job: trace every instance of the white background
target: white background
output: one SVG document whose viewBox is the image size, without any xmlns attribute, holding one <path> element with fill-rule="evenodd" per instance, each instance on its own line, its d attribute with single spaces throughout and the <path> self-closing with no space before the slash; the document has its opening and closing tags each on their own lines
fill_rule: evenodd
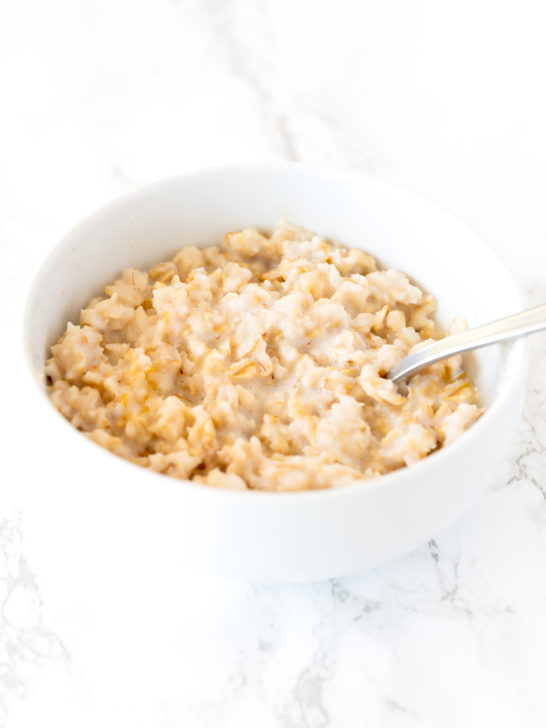
<svg viewBox="0 0 546 728">
<path fill-rule="evenodd" d="M 324 163 L 363 171 L 401 184 L 447 207 L 482 235 L 511 267 L 529 305 L 546 301 L 546 190 L 545 21 L 542 2 L 434 1 L 154 0 L 65 0 L 6 2 L 0 2 L 0 171 L 1 319 L 4 342 L 19 341 L 19 318 L 25 291 L 41 259 L 67 229 L 97 206 L 140 185 L 190 168 L 231 161 L 285 159 Z M 546 425 L 546 338 L 538 334 L 532 343 L 533 358 L 524 417 L 505 466 L 488 493 L 458 526 L 399 562 L 356 578 L 298 587 L 254 587 L 188 574 L 181 604 L 163 605 L 160 592 L 150 597 L 146 611 L 122 612 L 114 602 L 105 611 L 86 601 L 70 614 L 40 599 L 40 578 L 25 555 L 25 519 L 14 492 L 0 507 L 0 726 L 51 726 L 252 728 L 538 726 L 546 725 Z M 29 455 L 25 436 L 25 381 L 10 344 L 2 346 L 5 493 Z M 36 462 L 35 475 L 48 481 Z"/>
</svg>

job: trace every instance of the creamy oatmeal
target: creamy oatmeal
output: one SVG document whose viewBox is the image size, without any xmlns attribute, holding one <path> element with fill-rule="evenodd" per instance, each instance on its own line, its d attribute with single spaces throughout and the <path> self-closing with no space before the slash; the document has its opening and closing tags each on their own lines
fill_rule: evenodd
<svg viewBox="0 0 546 728">
<path fill-rule="evenodd" d="M 462 370 L 460 356 L 434 365 L 412 379 L 405 395 L 381 375 L 406 355 L 442 333 L 434 319 L 434 301 L 397 270 L 378 270 L 372 255 L 334 245 L 304 229 L 285 226 L 267 237 L 252 229 L 226 234 L 222 247 L 184 247 L 173 260 L 160 263 L 147 272 L 128 268 L 81 312 L 79 325 L 68 324 L 46 365 L 49 395 L 56 408 L 90 439 L 122 457 L 157 472 L 225 488 L 288 491 L 339 486 L 399 469 L 452 442 L 480 416 L 476 390 Z M 451 332 L 465 325 L 455 320 Z"/>
</svg>

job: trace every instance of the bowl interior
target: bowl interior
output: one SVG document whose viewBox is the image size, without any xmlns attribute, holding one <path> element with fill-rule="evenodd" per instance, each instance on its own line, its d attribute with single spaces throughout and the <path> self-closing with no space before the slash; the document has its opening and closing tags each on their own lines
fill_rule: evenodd
<svg viewBox="0 0 546 728">
<path fill-rule="evenodd" d="M 74 228 L 48 256 L 33 285 L 27 303 L 24 340 L 34 369 L 41 373 L 50 345 L 60 336 L 68 319 L 76 323 L 80 309 L 126 266 L 146 267 L 170 257 L 183 245 L 219 244 L 227 231 L 249 227 L 270 230 L 283 220 L 301 225 L 350 247 L 359 247 L 375 255 L 382 265 L 403 271 L 437 298 L 439 320 L 446 326 L 454 316 L 464 316 L 471 327 L 520 310 L 520 296 L 506 269 L 493 253 L 476 235 L 452 216 L 413 194 L 366 176 L 327 169 L 285 164 L 260 164 L 216 168 L 188 174 L 152 185 L 105 207 Z M 472 358 L 471 366 L 486 405 L 490 405 L 516 365 L 517 345 L 501 345 L 478 351 Z"/>
</svg>

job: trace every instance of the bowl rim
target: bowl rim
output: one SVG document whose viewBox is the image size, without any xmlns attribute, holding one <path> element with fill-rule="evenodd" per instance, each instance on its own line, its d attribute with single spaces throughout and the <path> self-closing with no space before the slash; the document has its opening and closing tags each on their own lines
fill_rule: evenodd
<svg viewBox="0 0 546 728">
<path fill-rule="evenodd" d="M 274 160 L 270 161 L 228 163 L 192 169 L 153 181 L 100 206 L 69 229 L 46 254 L 27 288 L 21 330 L 24 356 L 30 377 L 43 402 L 67 432 L 94 447 L 96 456 L 116 459 L 117 464 L 129 466 L 144 479 L 150 477 L 165 489 L 175 488 L 181 493 L 188 491 L 197 497 L 217 498 L 263 502 L 272 500 L 280 506 L 303 499 L 324 499 L 346 496 L 352 496 L 395 485 L 404 478 L 417 477 L 441 466 L 447 458 L 456 457 L 471 437 L 478 438 L 494 419 L 508 397 L 527 375 L 528 357 L 528 344 L 524 338 L 505 343 L 509 360 L 504 365 L 508 367 L 503 390 L 475 423 L 447 447 L 438 449 L 415 463 L 367 480 L 359 480 L 337 487 L 292 491 L 268 491 L 255 489 L 239 490 L 217 488 L 188 480 L 165 475 L 143 467 L 117 455 L 87 438 L 61 415 L 52 404 L 40 381 L 44 372 L 37 372 L 31 360 L 27 334 L 29 328 L 31 303 L 41 279 L 50 262 L 70 239 L 102 217 L 116 212 L 116 208 L 158 192 L 183 180 L 221 173 L 226 174 L 238 171 L 253 171 L 263 173 L 279 170 L 307 170 L 329 177 L 357 181 L 364 180 L 373 186 L 390 190 L 435 212 L 471 233 L 477 241 L 498 264 L 512 284 L 512 293 L 522 308 L 521 292 L 505 263 L 487 242 L 458 217 L 427 197 L 397 184 L 363 172 L 319 164 Z"/>
</svg>

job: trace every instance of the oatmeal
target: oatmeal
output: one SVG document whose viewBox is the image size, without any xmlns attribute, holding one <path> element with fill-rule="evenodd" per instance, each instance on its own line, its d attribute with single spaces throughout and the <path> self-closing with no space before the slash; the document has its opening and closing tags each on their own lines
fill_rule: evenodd
<svg viewBox="0 0 546 728">
<path fill-rule="evenodd" d="M 223 488 L 287 491 L 341 486 L 407 466 L 453 441 L 481 415 L 476 389 L 464 374 L 460 355 L 436 364 L 412 378 L 404 395 L 383 375 L 407 354 L 443 334 L 433 316 L 435 301 L 396 270 L 378 270 L 375 259 L 364 251 L 339 247 L 299 227 L 284 227 L 267 236 L 252 229 L 226 234 L 222 247 L 185 247 L 170 261 L 160 263 L 147 272 L 129 268 L 81 311 L 79 325 L 69 323 L 46 365 L 49 395 L 56 408 L 90 439 L 122 457 L 154 471 Z M 455 320 L 452 331 L 465 325 Z"/>
</svg>

